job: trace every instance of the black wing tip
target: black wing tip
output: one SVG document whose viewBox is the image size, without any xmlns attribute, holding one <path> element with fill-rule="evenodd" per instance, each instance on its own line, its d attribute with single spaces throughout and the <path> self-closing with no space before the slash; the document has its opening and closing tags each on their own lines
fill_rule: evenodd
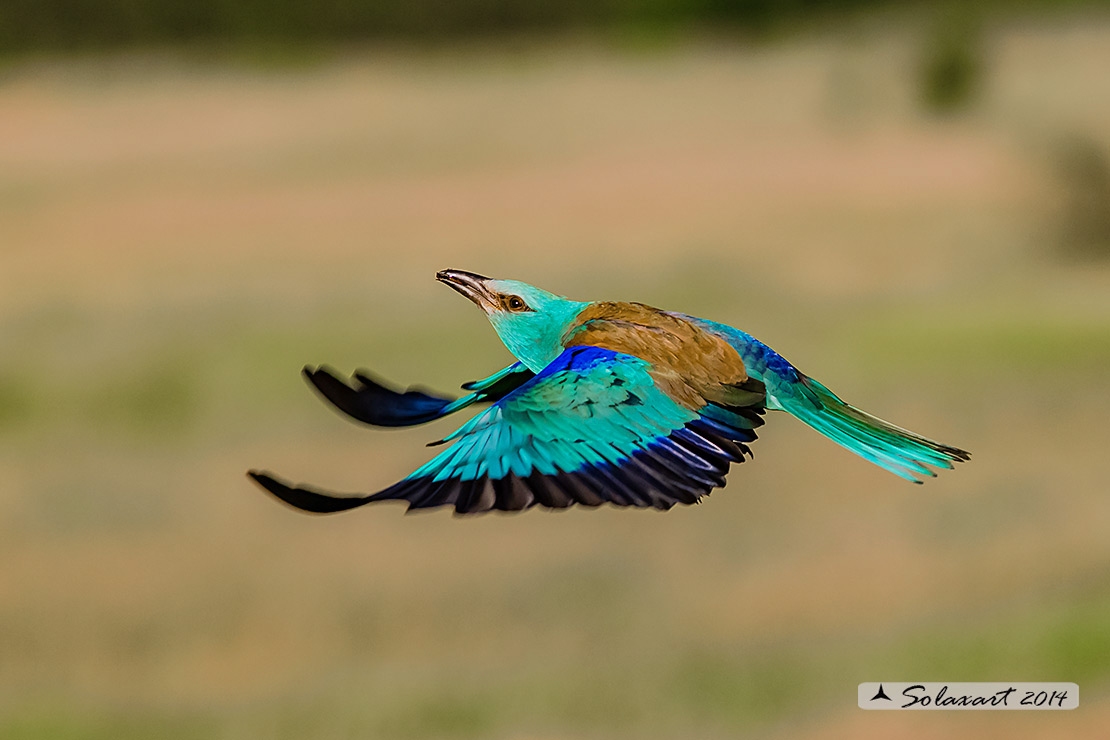
<svg viewBox="0 0 1110 740">
<path fill-rule="evenodd" d="M 433 391 L 413 388 L 401 392 L 376 378 L 366 370 L 358 369 L 349 378 L 343 376 L 327 365 L 316 366 L 306 365 L 302 371 L 303 376 L 321 398 L 342 414 L 366 425 L 390 428 L 422 424 L 441 417 L 452 400 L 436 395 Z"/>
<path fill-rule="evenodd" d="M 272 495 L 284 503 L 300 511 L 316 514 L 336 513 L 363 505 L 369 502 L 372 497 L 362 496 L 338 496 L 308 489 L 299 486 L 293 487 L 280 480 L 267 471 L 249 470 L 247 476 Z"/>
<path fill-rule="evenodd" d="M 246 472 L 247 477 L 267 490 L 269 490 L 269 486 L 271 482 L 276 482 L 272 475 L 267 471 L 252 469 Z"/>
<path fill-rule="evenodd" d="M 302 369 L 301 373 L 303 378 L 326 400 L 331 400 L 329 393 L 329 389 L 326 384 L 330 381 L 334 383 L 339 383 L 345 386 L 348 385 L 334 370 L 326 365 L 305 365 Z"/>
<path fill-rule="evenodd" d="M 382 379 L 376 377 L 368 370 L 364 368 L 356 368 L 351 377 L 364 386 L 372 388 L 382 388 L 397 393 L 404 393 L 388 384 Z M 406 390 L 413 390 L 411 388 Z"/>
<path fill-rule="evenodd" d="M 331 376 L 337 379 L 342 378 L 334 368 L 326 364 L 315 365 L 307 364 L 302 368 L 302 376 L 314 385 L 316 385 L 318 376 Z"/>
</svg>

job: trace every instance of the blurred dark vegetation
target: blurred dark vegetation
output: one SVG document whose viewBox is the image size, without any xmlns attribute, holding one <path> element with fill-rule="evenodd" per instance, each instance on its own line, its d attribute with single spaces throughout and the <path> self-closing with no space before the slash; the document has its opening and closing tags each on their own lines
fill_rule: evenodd
<svg viewBox="0 0 1110 740">
<path fill-rule="evenodd" d="M 1066 256 L 1084 259 L 1110 259 L 1110 155 L 1098 141 L 1086 136 L 1075 136 L 1061 145 L 1058 163 L 1059 176 L 1063 202 L 1061 217 L 1060 249 Z"/>
<path fill-rule="evenodd" d="M 939 113 L 954 111 L 965 107 L 971 103 L 982 75 L 983 51 L 981 8 L 975 3 L 957 3 L 941 9 L 937 14 L 938 19 L 923 51 L 920 86 L 923 101 L 929 109 Z"/>
<path fill-rule="evenodd" d="M 912 7 L 929 10 L 935 3 L 886 0 L 580 0 L 541 2 L 533 0 L 299 0 L 5 0 L 0 5 L 0 52 L 76 50 L 171 43 L 357 42 L 375 40 L 437 41 L 514 32 L 524 33 L 594 29 L 621 31 L 669 31 L 690 28 L 710 28 L 759 34 L 789 28 L 797 24 L 865 10 Z M 960 98 L 959 90 L 970 79 L 967 40 L 959 31 L 951 44 L 941 44 L 926 74 L 937 78 L 936 88 L 943 103 Z M 969 6 L 993 10 L 1107 4 L 1102 0 L 1024 0 L 1017 4 L 983 0 Z"/>
</svg>

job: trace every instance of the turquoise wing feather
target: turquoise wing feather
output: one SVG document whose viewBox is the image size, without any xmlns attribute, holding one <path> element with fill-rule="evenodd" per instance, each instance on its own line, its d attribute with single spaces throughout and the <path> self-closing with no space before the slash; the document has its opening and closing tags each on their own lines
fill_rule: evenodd
<svg viewBox="0 0 1110 740">
<path fill-rule="evenodd" d="M 594 506 L 607 502 L 617 505 L 667 509 L 678 503 L 693 504 L 713 488 L 722 486 L 731 462 L 742 462 L 749 453 L 746 443 L 755 440 L 755 431 L 726 423 L 731 416 L 710 405 L 694 410 L 679 404 L 654 384 L 649 363 L 634 356 L 592 346 L 570 347 L 542 371 L 444 439 L 452 445 L 398 484 L 370 496 L 338 496 L 304 487 L 292 487 L 263 472 L 251 476 L 285 502 L 305 510 L 324 513 L 389 499 L 407 500 L 410 509 L 452 505 L 458 513 L 525 509 L 537 504 L 558 509 L 575 504 Z"/>
</svg>

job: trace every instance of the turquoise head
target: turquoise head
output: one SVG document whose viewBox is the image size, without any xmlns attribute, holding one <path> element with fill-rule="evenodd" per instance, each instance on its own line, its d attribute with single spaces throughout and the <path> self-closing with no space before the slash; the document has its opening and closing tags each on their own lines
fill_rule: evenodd
<svg viewBox="0 0 1110 740">
<path fill-rule="evenodd" d="M 437 278 L 468 298 L 484 312 L 501 340 L 513 355 L 534 372 L 538 372 L 563 351 L 561 338 L 587 303 L 573 301 L 519 281 L 491 279 L 472 273 L 456 270 L 445 270 L 437 273 Z"/>
</svg>

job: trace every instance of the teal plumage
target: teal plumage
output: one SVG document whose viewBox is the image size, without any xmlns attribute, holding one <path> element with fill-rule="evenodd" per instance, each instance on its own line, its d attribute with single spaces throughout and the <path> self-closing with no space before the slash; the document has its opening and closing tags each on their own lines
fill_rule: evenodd
<svg viewBox="0 0 1110 740">
<path fill-rule="evenodd" d="M 747 460 L 765 409 L 786 411 L 854 453 L 908 480 L 936 474 L 927 466 L 949 468 L 969 454 L 899 428 L 848 405 L 761 342 L 732 327 L 639 304 L 572 301 L 520 282 L 493 280 L 462 271 L 444 271 L 436 276 L 469 298 L 485 312 L 498 335 L 519 361 L 483 380 L 463 385 L 471 392 L 455 401 L 415 389 L 398 393 L 361 371 L 348 383 L 325 368 L 305 369 L 306 377 L 326 399 L 353 418 L 375 426 L 404 426 L 427 422 L 483 401 L 493 404 L 437 444 L 449 444 L 445 450 L 397 484 L 371 495 L 335 495 L 303 486 L 290 486 L 268 473 L 253 471 L 249 475 L 281 500 L 303 510 L 324 514 L 389 499 L 406 500 L 410 509 L 452 505 L 458 513 L 599 504 L 667 509 L 678 503 L 691 504 L 724 482 L 730 465 Z"/>
<path fill-rule="evenodd" d="M 704 329 L 722 337 L 739 351 L 750 373 L 764 383 L 767 389 L 767 409 L 786 411 L 842 446 L 869 461 L 912 482 L 921 483 L 915 476 L 936 477 L 935 473 L 922 464 L 951 469 L 954 462 L 966 461 L 969 457 L 968 452 L 933 441 L 866 413 L 844 402 L 825 386 L 800 372 L 773 350 L 744 332 L 725 325 L 691 317 L 685 317 Z"/>
</svg>

